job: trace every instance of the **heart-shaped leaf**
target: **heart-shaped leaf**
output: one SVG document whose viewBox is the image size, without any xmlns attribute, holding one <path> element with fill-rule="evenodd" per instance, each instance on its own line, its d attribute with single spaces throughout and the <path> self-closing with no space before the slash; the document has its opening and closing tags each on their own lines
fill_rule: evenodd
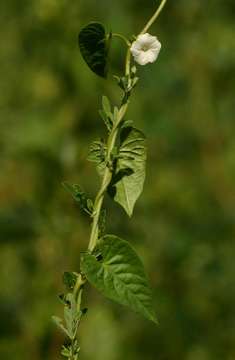
<svg viewBox="0 0 235 360">
<path fill-rule="evenodd" d="M 99 242 L 93 254 L 87 252 L 82 254 L 81 263 L 81 269 L 90 283 L 96 287 L 102 294 L 120 304 L 129 306 L 134 311 L 142 315 L 146 318 L 156 323 L 157 323 L 156 317 L 152 305 L 152 295 L 142 262 L 141 261 L 136 253 L 129 243 L 113 235 L 105 235 Z"/>
<path fill-rule="evenodd" d="M 94 22 L 91 22 L 80 31 L 78 39 L 80 50 L 83 57 L 87 64 L 93 72 L 102 77 L 107 77 L 107 64 L 108 54 L 110 43 L 111 37 L 111 33 L 107 36 L 104 28 L 102 24 Z"/>
<path fill-rule="evenodd" d="M 143 189 L 145 178 L 146 154 L 146 140 L 144 134 L 138 129 L 129 126 L 122 128 L 120 136 L 120 147 L 118 156 L 112 181 L 109 188 L 109 193 L 114 199 L 117 202 L 123 207 L 129 216 L 131 216 L 133 212 L 134 206 Z"/>
</svg>

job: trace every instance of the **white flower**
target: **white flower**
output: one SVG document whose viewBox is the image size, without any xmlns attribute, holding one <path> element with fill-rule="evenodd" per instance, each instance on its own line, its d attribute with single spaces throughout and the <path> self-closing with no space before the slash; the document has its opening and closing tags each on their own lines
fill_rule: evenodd
<svg viewBox="0 0 235 360">
<path fill-rule="evenodd" d="M 132 44 L 132 45 L 130 49 L 135 61 L 139 64 L 141 65 L 145 65 L 148 63 L 153 63 L 157 58 L 159 54 L 161 48 L 161 44 L 158 40 L 156 36 L 153 36 L 147 33 L 138 36 L 136 40 Z"/>
</svg>

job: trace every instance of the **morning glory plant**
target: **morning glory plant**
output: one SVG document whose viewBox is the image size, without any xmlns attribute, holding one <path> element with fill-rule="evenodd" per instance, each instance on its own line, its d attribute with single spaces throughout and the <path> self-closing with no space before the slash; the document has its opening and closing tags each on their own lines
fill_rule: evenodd
<svg viewBox="0 0 235 360">
<path fill-rule="evenodd" d="M 123 76 L 113 76 L 122 92 L 120 104 L 114 106 L 107 96 L 103 96 L 101 109 L 99 113 L 107 129 L 107 138 L 94 141 L 90 146 L 88 160 L 94 162 L 100 178 L 100 185 L 96 198 L 92 199 L 76 184 L 63 183 L 64 188 L 69 192 L 85 214 L 91 219 L 91 231 L 87 250 L 81 253 L 80 260 L 80 267 L 78 271 L 64 273 L 63 280 L 66 292 L 59 296 L 64 308 L 64 314 L 63 319 L 53 315 L 53 320 L 64 334 L 66 339 L 61 351 L 62 356 L 70 360 L 75 360 L 79 359 L 80 349 L 78 339 L 79 324 L 86 314 L 87 310 L 83 305 L 82 297 L 84 288 L 87 283 L 93 286 L 106 297 L 129 308 L 152 322 L 157 323 L 155 311 L 153 307 L 152 292 L 141 260 L 130 243 L 116 235 L 106 233 L 105 227 L 107 212 L 104 202 L 106 194 L 110 197 L 124 209 L 128 216 L 132 216 L 135 204 L 143 189 L 145 178 L 146 154 L 146 138 L 142 131 L 136 128 L 133 123 L 126 119 L 127 110 L 136 85 L 139 80 L 136 65 L 145 65 L 156 61 L 160 51 L 161 45 L 157 37 L 147 32 L 156 20 L 167 1 L 163 0 L 142 31 L 137 36 L 133 36 L 129 39 L 121 34 L 107 32 L 103 25 L 93 21 L 80 30 L 78 41 L 81 54 L 88 66 L 96 75 L 107 78 L 110 43 L 116 38 L 120 38 L 126 48 L 126 58 Z"/>
</svg>

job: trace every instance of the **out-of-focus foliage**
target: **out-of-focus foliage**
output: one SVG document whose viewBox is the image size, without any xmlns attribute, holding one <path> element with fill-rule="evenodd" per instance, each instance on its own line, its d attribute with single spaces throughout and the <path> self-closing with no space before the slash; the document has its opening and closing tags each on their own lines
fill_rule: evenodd
<svg viewBox="0 0 235 360">
<path fill-rule="evenodd" d="M 102 298 L 95 290 L 86 289 L 89 310 L 80 329 L 81 359 L 88 360 L 180 360 L 235 360 L 235 267 L 234 263 L 235 245 L 235 94 L 235 0 L 220 1 L 170 0 L 158 22 L 150 31 L 161 39 L 163 47 L 157 63 L 139 69 L 141 76 L 128 115 L 146 133 L 148 140 L 148 170 L 144 192 L 135 209 L 133 219 L 126 218 L 124 211 L 107 199 L 108 209 L 108 230 L 131 242 L 142 256 L 154 288 L 154 298 L 160 326 L 156 326 Z M 111 77 L 107 82 L 93 75 L 84 63 L 77 49 L 77 35 L 82 26 L 91 20 L 104 22 L 108 29 L 128 35 L 137 34 L 154 10 L 156 2 L 152 0 L 99 1 L 81 0 L 74 2 L 50 0 L 9 0 L 0 2 L 0 165 L 0 282 L 1 325 L 0 330 L 0 355 L 3 360 L 57 360 L 62 337 L 51 321 L 51 315 L 60 313 L 61 307 L 55 295 L 62 289 L 62 271 L 78 270 L 79 251 L 86 249 L 90 227 L 85 216 L 61 186 L 62 181 L 78 182 L 92 197 L 96 192 L 99 179 L 92 164 L 86 160 L 90 142 L 103 133 L 101 120 L 98 115 L 102 93 L 107 94 L 116 102 L 121 94 Z M 120 76 L 124 52 L 118 40 L 111 50 L 112 55 L 111 70 Z"/>
</svg>

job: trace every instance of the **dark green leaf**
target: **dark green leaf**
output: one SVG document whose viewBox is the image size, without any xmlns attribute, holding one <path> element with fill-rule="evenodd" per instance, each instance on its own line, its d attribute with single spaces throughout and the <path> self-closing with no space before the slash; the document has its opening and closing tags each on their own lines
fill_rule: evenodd
<svg viewBox="0 0 235 360">
<path fill-rule="evenodd" d="M 62 184 L 65 189 L 72 195 L 76 202 L 78 202 L 79 205 L 81 209 L 82 210 L 90 215 L 92 214 L 93 210 L 93 204 L 92 200 L 88 198 L 84 191 L 83 191 L 79 185 L 75 184 L 72 185 L 66 182 L 63 182 Z"/>
<path fill-rule="evenodd" d="M 106 146 L 103 141 L 104 140 L 97 140 L 91 143 L 89 150 L 88 159 L 88 160 L 96 163 L 98 174 L 102 176 L 106 165 L 105 161 L 106 155 Z"/>
<path fill-rule="evenodd" d="M 121 304 L 126 305 L 136 312 L 141 314 L 146 318 L 156 323 L 157 321 L 152 305 L 152 294 L 145 273 L 143 265 L 141 261 L 136 253 L 129 243 L 113 235 L 105 235 L 99 242 L 93 254 L 87 253 L 82 254 L 81 264 L 81 268 L 90 283 L 96 287 L 103 295 Z"/>
<path fill-rule="evenodd" d="M 105 159 L 105 153 L 106 151 L 104 143 L 102 140 L 97 140 L 92 142 L 89 148 L 88 160 L 93 162 L 98 163 L 103 162 Z"/>
<path fill-rule="evenodd" d="M 107 75 L 107 61 L 109 49 L 111 38 L 111 34 L 109 34 L 108 40 L 106 35 L 105 30 L 102 24 L 93 22 L 86 26 L 80 31 L 78 39 L 79 43 L 80 50 L 83 57 L 87 64 L 93 72 L 100 76 L 105 78 Z"/>
<path fill-rule="evenodd" d="M 72 272 L 64 272 L 63 277 L 63 282 L 65 286 L 66 286 L 68 290 L 72 290 L 74 287 L 76 283 L 78 275 L 76 273 Z"/>
<path fill-rule="evenodd" d="M 120 148 L 115 170 L 111 184 L 109 188 L 109 193 L 114 199 L 117 202 L 123 207 L 129 216 L 132 215 L 134 206 L 136 201 L 142 192 L 145 178 L 146 152 L 146 142 L 144 134 L 140 131 L 132 127 L 125 127 L 121 129 L 120 140 Z"/>
<path fill-rule="evenodd" d="M 124 120 L 122 124 L 122 128 L 127 127 L 133 127 L 133 120 Z"/>
</svg>

